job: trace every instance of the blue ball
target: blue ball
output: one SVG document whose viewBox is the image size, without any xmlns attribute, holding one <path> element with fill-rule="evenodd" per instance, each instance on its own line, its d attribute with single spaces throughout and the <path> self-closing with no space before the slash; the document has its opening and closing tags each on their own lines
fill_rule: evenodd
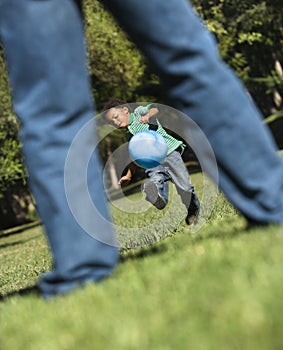
<svg viewBox="0 0 283 350">
<path fill-rule="evenodd" d="M 131 139 L 128 146 L 129 154 L 134 163 L 143 168 L 153 168 L 161 164 L 164 160 L 167 154 L 168 148 L 165 140 L 162 135 L 152 130 L 147 130 L 136 133 Z"/>
</svg>

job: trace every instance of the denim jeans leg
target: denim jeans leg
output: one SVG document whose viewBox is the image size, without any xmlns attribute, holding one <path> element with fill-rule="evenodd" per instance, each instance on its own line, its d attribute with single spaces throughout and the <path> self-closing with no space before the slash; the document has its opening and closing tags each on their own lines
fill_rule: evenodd
<svg viewBox="0 0 283 350">
<path fill-rule="evenodd" d="M 283 163 L 278 154 L 272 137 L 267 127 L 263 124 L 261 115 L 242 85 L 233 73 L 220 58 L 216 46 L 215 40 L 197 16 L 188 0 L 172 0 L 168 1 L 160 0 L 143 1 L 137 0 L 126 1 L 122 0 L 103 0 L 118 20 L 138 46 L 147 57 L 155 72 L 159 75 L 173 106 L 191 118 L 202 130 L 210 143 L 215 154 L 219 170 L 219 186 L 228 198 L 248 219 L 261 222 L 283 222 Z M 203 163 L 207 163 L 205 171 L 211 176 L 210 167 L 211 160 L 207 153 L 203 152 Z M 189 134 L 190 129 L 182 125 L 185 133 Z"/>
<path fill-rule="evenodd" d="M 20 135 L 29 175 L 29 183 L 35 197 L 39 213 L 44 224 L 53 259 L 53 270 L 43 275 L 39 282 L 39 286 L 45 297 L 67 292 L 77 286 L 92 281 L 96 281 L 111 274 L 117 262 L 117 250 L 114 233 L 110 219 L 103 187 L 101 167 L 96 150 L 88 168 L 93 180 L 89 184 L 89 191 L 93 196 L 99 210 L 94 213 L 90 207 L 85 207 L 81 197 L 81 191 L 85 185 L 85 174 L 80 157 L 74 161 L 73 171 L 77 174 L 72 190 L 85 218 L 98 234 L 104 233 L 108 244 L 85 232 L 72 213 L 68 205 L 64 185 L 64 164 L 73 139 L 82 127 L 93 118 L 94 109 L 86 66 L 83 29 L 80 17 L 73 2 L 68 0 L 25 1 L 17 0 L 9 0 L 0 2 L 0 34 L 4 45 L 13 95 L 14 108 L 22 124 Z M 95 141 L 95 129 L 90 137 L 82 144 L 81 157 L 94 150 Z"/>
<path fill-rule="evenodd" d="M 193 185 L 190 181 L 190 179 L 188 171 L 179 152 L 174 151 L 168 156 L 167 156 L 163 164 L 166 170 L 169 175 L 171 180 L 174 184 L 178 193 L 180 196 L 183 203 L 187 209 L 190 207 L 196 209 L 200 207 L 200 203 L 199 201 Z"/>
<path fill-rule="evenodd" d="M 149 179 L 151 179 L 147 181 L 152 181 L 156 186 L 160 195 L 164 199 L 167 204 L 168 200 L 168 176 L 166 173 L 166 171 L 162 165 L 160 165 L 154 168 L 148 169 L 145 172 Z"/>
</svg>

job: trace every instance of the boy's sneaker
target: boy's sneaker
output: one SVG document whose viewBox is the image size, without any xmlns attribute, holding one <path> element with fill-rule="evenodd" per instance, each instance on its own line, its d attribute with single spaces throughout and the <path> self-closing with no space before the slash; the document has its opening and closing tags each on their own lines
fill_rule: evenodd
<svg viewBox="0 0 283 350">
<path fill-rule="evenodd" d="M 196 224 L 197 222 L 200 210 L 200 207 L 197 207 L 193 205 L 188 208 L 188 212 L 185 220 L 187 225 L 189 225 Z"/>
<path fill-rule="evenodd" d="M 167 203 L 165 199 L 159 194 L 158 189 L 155 183 L 151 181 L 146 181 L 142 186 L 142 193 L 143 191 L 146 195 L 145 199 L 154 205 L 157 209 L 161 210 L 162 209 L 166 206 Z"/>
</svg>

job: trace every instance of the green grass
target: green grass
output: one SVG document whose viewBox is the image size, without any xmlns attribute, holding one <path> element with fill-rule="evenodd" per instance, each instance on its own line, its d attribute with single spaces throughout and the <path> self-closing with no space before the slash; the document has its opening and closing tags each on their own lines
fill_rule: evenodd
<svg viewBox="0 0 283 350">
<path fill-rule="evenodd" d="M 96 285 L 89 285 L 68 295 L 44 302 L 36 292 L 18 293 L 23 289 L 34 286 L 39 275 L 50 268 L 51 261 L 40 226 L 16 234 L 4 235 L 0 237 L 1 271 L 1 282 L 0 325 L 1 329 L 0 348 L 4 350 L 34 349 L 38 350 L 117 349 L 169 349 L 217 350 L 222 349 L 282 349 L 283 307 L 283 228 L 275 225 L 265 229 L 246 230 L 244 221 L 220 194 L 208 223 L 194 234 L 182 221 L 170 235 L 156 243 L 144 247 L 121 251 L 121 260 L 113 276 Z M 122 224 L 121 212 L 113 210 L 114 219 Z M 193 180 L 199 187 L 201 182 L 197 175 Z M 137 221 L 133 226 L 142 226 L 135 215 Z M 157 234 L 153 240 L 162 239 Z"/>
</svg>

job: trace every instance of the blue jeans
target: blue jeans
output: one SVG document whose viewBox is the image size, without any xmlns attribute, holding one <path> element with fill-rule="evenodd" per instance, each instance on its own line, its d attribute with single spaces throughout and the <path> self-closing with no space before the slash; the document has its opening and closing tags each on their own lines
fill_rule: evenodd
<svg viewBox="0 0 283 350">
<path fill-rule="evenodd" d="M 75 159 L 73 170 L 76 174 L 72 187 L 78 205 L 88 225 L 94 228 L 93 236 L 105 233 L 108 244 L 94 238 L 83 230 L 72 213 L 67 202 L 64 185 L 64 167 L 69 148 L 76 134 L 94 115 L 94 108 L 86 65 L 83 30 L 81 19 L 73 2 L 68 0 L 33 1 L 14 0 L 0 1 L 0 33 L 4 46 L 13 93 L 14 108 L 21 121 L 20 135 L 29 175 L 29 183 L 36 200 L 38 210 L 44 224 L 53 257 L 53 266 L 51 271 L 43 275 L 39 281 L 39 286 L 45 298 L 69 291 L 75 287 L 90 282 L 97 281 L 111 274 L 117 262 L 118 256 L 117 247 L 105 197 L 100 161 L 96 151 L 91 160 L 88 170 L 89 178 L 89 191 L 98 210 L 97 214 L 84 204 L 81 193 L 85 185 L 85 171 L 82 167 L 84 155 L 93 151 L 95 143 L 95 128 L 89 138 L 81 145 L 80 156 Z"/>
<path fill-rule="evenodd" d="M 195 210 L 200 207 L 200 204 L 197 196 L 194 190 L 194 186 L 190 182 L 189 174 L 185 165 L 179 152 L 174 151 L 165 158 L 163 163 L 156 167 L 151 169 L 147 169 L 145 172 L 150 179 L 150 181 L 154 182 L 157 187 L 159 194 L 162 196 L 166 203 L 168 202 L 168 181 L 172 181 L 176 188 L 177 192 L 180 196 L 183 203 L 188 210 L 190 206 Z"/>
<path fill-rule="evenodd" d="M 64 188 L 64 162 L 73 139 L 82 126 L 92 118 L 94 110 L 87 73 L 82 23 L 72 0 L 0 0 L 0 33 L 4 46 L 13 93 L 14 108 L 21 121 L 21 139 L 24 145 L 23 149 L 30 176 L 30 185 L 36 199 L 40 215 L 44 223 L 53 258 L 53 270 L 43 276 L 38 284 L 46 297 L 65 292 L 78 285 L 100 279 L 111 274 L 117 262 L 117 249 L 111 244 L 107 244 L 88 235 L 77 222 L 68 205 Z M 233 204 L 249 219 L 261 222 L 283 222 L 283 166 L 271 136 L 262 122 L 262 117 L 235 76 L 220 59 L 213 39 L 196 16 L 187 0 L 153 0 L 149 1 L 131 0 L 103 0 L 104 4 L 110 9 L 149 60 L 172 101 L 172 105 L 192 118 L 205 133 L 214 150 L 219 167 L 220 187 Z M 110 221 L 104 193 L 98 156 L 96 151 L 88 168 L 92 179 L 89 184 L 89 191 L 101 214 L 93 214 L 91 208 L 82 208 L 84 218 L 98 233 L 105 232 L 108 242 L 114 234 Z M 73 170 L 79 172 L 73 187 L 74 196 L 78 198 L 78 205 L 82 205 L 81 188 L 85 186 L 79 156 Z M 81 155 L 93 148 L 92 140 L 86 140 Z"/>
</svg>

